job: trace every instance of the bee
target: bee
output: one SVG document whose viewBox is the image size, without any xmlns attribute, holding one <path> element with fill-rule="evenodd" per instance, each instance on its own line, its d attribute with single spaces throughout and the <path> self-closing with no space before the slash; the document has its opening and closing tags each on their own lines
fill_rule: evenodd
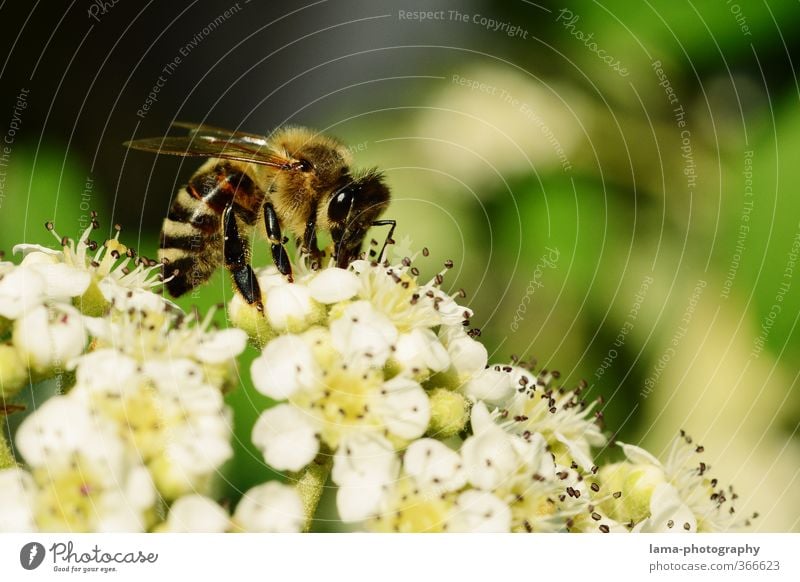
<svg viewBox="0 0 800 582">
<path fill-rule="evenodd" d="M 336 266 L 344 269 L 361 254 L 362 243 L 370 226 L 390 226 L 387 242 L 391 242 L 395 220 L 377 220 L 389 204 L 390 192 L 377 168 L 357 172 L 351 169 L 351 153 L 340 140 L 300 127 L 282 127 L 268 137 L 214 127 L 177 122 L 173 126 L 189 130 L 187 136 L 146 138 L 124 143 L 129 148 L 162 154 L 210 158 L 176 194 L 162 228 L 158 256 L 172 274 L 165 284 L 170 295 L 178 297 L 207 281 L 221 264 L 231 273 L 235 290 L 249 303 L 263 311 L 260 287 L 251 265 L 250 237 L 258 229 L 269 241 L 273 261 L 279 272 L 292 281 L 292 268 L 286 248 L 287 233 L 294 236 L 301 254 L 317 269 L 326 253 L 318 248 L 317 233 L 321 230 L 329 232 Z"/>
</svg>

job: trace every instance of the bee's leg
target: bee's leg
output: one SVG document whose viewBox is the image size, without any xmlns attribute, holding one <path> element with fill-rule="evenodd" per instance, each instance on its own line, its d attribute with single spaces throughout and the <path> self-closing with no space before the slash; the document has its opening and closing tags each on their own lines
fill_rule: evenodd
<svg viewBox="0 0 800 582">
<path fill-rule="evenodd" d="M 230 272 L 237 290 L 249 304 L 255 304 L 259 311 L 263 311 L 260 287 L 258 281 L 248 260 L 249 250 L 249 244 L 247 240 L 241 237 L 232 203 L 225 207 L 223 214 L 223 250 L 225 265 Z"/>
<path fill-rule="evenodd" d="M 385 226 L 389 225 L 390 227 L 389 231 L 380 252 L 378 256 L 378 261 L 383 260 L 384 253 L 386 248 L 389 244 L 395 244 L 393 237 L 392 239 L 396 226 L 396 220 L 390 219 L 385 219 L 371 222 L 371 226 Z"/>
<path fill-rule="evenodd" d="M 324 253 L 318 247 L 316 228 L 316 212 L 313 212 L 307 222 L 302 241 L 300 241 L 300 246 L 302 253 L 310 258 L 310 268 L 317 271 L 321 266 Z"/>
<path fill-rule="evenodd" d="M 264 212 L 267 235 L 269 239 L 271 247 L 271 251 L 274 263 L 280 273 L 286 276 L 291 283 L 293 281 L 291 264 L 285 248 L 278 217 L 273 205 L 269 202 L 264 205 Z"/>
</svg>

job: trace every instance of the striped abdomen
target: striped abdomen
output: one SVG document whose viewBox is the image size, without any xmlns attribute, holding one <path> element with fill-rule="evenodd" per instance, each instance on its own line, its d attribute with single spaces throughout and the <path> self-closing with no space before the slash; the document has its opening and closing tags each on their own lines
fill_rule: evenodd
<svg viewBox="0 0 800 582">
<path fill-rule="evenodd" d="M 165 275 L 175 274 L 165 285 L 172 296 L 178 297 L 207 281 L 217 268 L 223 265 L 222 215 L 226 207 L 231 204 L 240 226 L 240 232 L 249 234 L 257 220 L 264 197 L 263 192 L 244 170 L 244 166 L 212 159 L 196 173 L 185 187 L 179 190 L 163 223 L 158 259 L 166 260 Z"/>
</svg>

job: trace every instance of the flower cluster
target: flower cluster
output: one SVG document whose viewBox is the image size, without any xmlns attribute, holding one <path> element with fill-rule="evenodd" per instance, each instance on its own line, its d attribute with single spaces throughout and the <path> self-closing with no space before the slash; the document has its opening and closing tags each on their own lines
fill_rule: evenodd
<svg viewBox="0 0 800 582">
<path fill-rule="evenodd" d="M 26 255 L 19 266 L 4 265 L 4 316 L 14 323 L 11 341 L 3 348 L 21 353 L 16 373 L 26 384 L 31 374 L 69 376 L 71 385 L 43 403 L 23 421 L 16 434 L 16 451 L 27 466 L 0 470 L 0 531 L 143 531 L 156 527 L 181 529 L 181 507 L 193 507 L 191 499 L 211 493 L 218 469 L 232 456 L 230 411 L 224 403 L 223 392 L 236 381 L 235 359 L 246 347 L 247 335 L 239 329 L 213 330 L 211 313 L 202 322 L 190 320 L 170 302 L 150 290 L 160 281 L 155 264 L 142 258 L 131 271 L 127 266 L 135 255 L 115 237 L 100 245 L 88 239 L 96 223 L 76 243 L 64 238 L 61 252 L 29 244 L 16 248 Z M 302 528 L 303 513 L 299 494 L 282 484 L 272 483 L 270 488 L 250 490 L 225 529 L 264 531 Z M 198 527 L 216 530 L 216 524 L 196 513 Z M 4 362 L 3 379 L 10 377 L 13 367 Z M 160 517 L 171 504 L 168 520 L 159 526 Z M 14 395 L 4 382 L 4 401 Z"/>
<path fill-rule="evenodd" d="M 683 433 L 664 464 L 639 447 L 620 443 L 625 461 L 597 466 L 597 450 L 608 446 L 598 403 L 585 400 L 586 383 L 571 389 L 560 385 L 560 374 L 517 361 L 491 365 L 461 291 L 451 295 L 442 288 L 451 261 L 430 281 L 421 283 L 414 257 L 354 261 L 346 270 L 332 266 L 313 271 L 297 264 L 292 282 L 270 267 L 257 272 L 262 294 L 260 303 L 249 304 L 236 294 L 227 307 L 233 328 L 219 329 L 214 325 L 215 311 L 192 318 L 157 292 L 161 267 L 121 244 L 118 234 L 101 244 L 90 240 L 96 221 L 76 242 L 58 237 L 60 250 L 20 244 L 21 264 L 0 262 L 0 394 L 6 414 L 15 409 L 15 396 L 25 387 L 55 376 L 61 380 L 59 392 L 42 403 L 24 420 L 14 436 L 19 465 L 0 469 L 0 531 L 300 531 L 309 527 L 327 479 L 335 486 L 337 515 L 354 530 L 406 532 L 535 532 L 722 531 L 744 526 L 731 505 L 737 496 L 708 476 L 709 466 L 695 457 L 704 451 Z M 249 368 L 253 388 L 273 400 L 253 425 L 252 441 L 272 469 L 286 472 L 289 483 L 270 481 L 251 487 L 238 501 L 218 498 L 217 476 L 234 453 L 232 436 L 235 420 L 223 397 L 240 383 L 237 363 L 249 340 L 259 351 Z"/>
</svg>

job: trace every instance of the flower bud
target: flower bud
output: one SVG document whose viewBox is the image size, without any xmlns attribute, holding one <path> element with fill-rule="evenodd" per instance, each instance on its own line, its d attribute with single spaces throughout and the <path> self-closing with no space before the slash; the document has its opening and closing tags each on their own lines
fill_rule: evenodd
<svg viewBox="0 0 800 582">
<path fill-rule="evenodd" d="M 28 370 L 23 360 L 20 356 L 17 349 L 13 345 L 3 344 L 0 347 L 0 403 L 8 400 L 17 394 L 28 381 Z"/>
<path fill-rule="evenodd" d="M 431 417 L 427 433 L 432 436 L 443 439 L 456 435 L 464 428 L 469 418 L 469 402 L 462 394 L 442 388 L 437 388 L 429 393 Z"/>
<path fill-rule="evenodd" d="M 637 523 L 648 517 L 650 513 L 650 502 L 653 492 L 658 485 L 665 482 L 664 472 L 659 467 L 648 464 L 635 464 L 628 462 L 619 462 L 602 467 L 597 475 L 605 490 L 622 493 L 618 498 L 612 497 L 601 504 L 601 508 L 613 519 L 619 522 L 632 522 Z"/>
</svg>

